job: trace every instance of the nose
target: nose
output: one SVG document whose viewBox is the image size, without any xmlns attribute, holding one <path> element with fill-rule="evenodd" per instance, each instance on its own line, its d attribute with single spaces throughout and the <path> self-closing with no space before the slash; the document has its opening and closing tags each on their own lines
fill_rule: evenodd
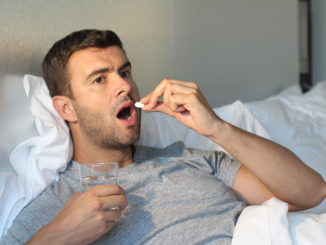
<svg viewBox="0 0 326 245">
<path fill-rule="evenodd" d="M 117 97 L 126 96 L 130 94 L 132 88 L 130 83 L 119 76 L 116 77 L 114 84 L 114 95 Z"/>
</svg>

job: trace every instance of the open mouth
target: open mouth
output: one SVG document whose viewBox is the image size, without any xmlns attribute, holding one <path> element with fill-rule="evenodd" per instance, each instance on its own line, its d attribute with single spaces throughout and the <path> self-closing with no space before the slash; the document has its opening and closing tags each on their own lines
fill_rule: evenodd
<svg viewBox="0 0 326 245">
<path fill-rule="evenodd" d="M 117 115 L 117 116 L 119 119 L 128 120 L 131 118 L 131 108 L 132 107 L 128 106 L 123 108 L 122 109 Z"/>
</svg>

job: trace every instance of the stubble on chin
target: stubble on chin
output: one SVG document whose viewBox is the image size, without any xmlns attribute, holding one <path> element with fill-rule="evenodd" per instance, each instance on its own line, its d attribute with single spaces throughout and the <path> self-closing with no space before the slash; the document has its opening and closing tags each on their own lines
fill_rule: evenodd
<svg viewBox="0 0 326 245">
<path fill-rule="evenodd" d="M 94 144 L 106 149 L 115 148 L 113 149 L 120 148 L 129 147 L 137 142 L 140 136 L 140 127 L 141 121 L 139 111 L 137 114 L 137 124 L 131 126 L 126 129 L 122 129 L 116 124 L 117 120 L 115 117 L 113 109 L 106 113 L 91 110 L 91 109 L 75 104 L 74 106 L 78 119 L 80 129 L 85 136 L 90 141 Z"/>
</svg>

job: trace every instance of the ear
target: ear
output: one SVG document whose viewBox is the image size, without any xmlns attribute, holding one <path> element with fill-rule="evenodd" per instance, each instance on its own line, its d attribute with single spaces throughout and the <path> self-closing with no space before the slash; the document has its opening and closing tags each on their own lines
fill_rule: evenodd
<svg viewBox="0 0 326 245">
<path fill-rule="evenodd" d="M 72 105 L 71 101 L 68 97 L 64 96 L 54 96 L 52 100 L 54 108 L 63 119 L 69 122 L 76 122 L 77 120 L 73 105 Z"/>
</svg>

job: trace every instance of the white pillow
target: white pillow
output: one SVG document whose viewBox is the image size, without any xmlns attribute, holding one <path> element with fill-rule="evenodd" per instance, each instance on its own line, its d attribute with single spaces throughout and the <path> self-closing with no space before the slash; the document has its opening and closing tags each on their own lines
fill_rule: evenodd
<svg viewBox="0 0 326 245">
<path fill-rule="evenodd" d="M 13 220 L 22 208 L 56 178 L 59 170 L 64 169 L 67 163 L 72 158 L 72 143 L 70 140 L 68 128 L 62 119 L 57 114 L 53 107 L 51 99 L 43 78 L 30 75 L 25 75 L 23 81 L 27 99 L 22 93 L 22 87 L 17 86 L 11 92 L 11 98 L 17 98 L 21 99 L 23 103 L 16 103 L 15 107 L 12 111 L 22 110 L 24 113 L 18 115 L 14 113 L 4 123 L 11 126 L 6 133 L 8 137 L 16 138 L 16 128 L 20 128 L 22 124 L 26 123 L 26 128 L 21 129 L 22 131 L 19 137 L 12 142 L 25 141 L 18 145 L 10 155 L 10 161 L 13 167 L 16 171 L 16 175 L 9 175 L 2 172 L 0 184 L 0 237 L 10 225 Z M 143 113 L 142 128 L 142 136 L 138 144 L 142 144 L 150 146 L 162 147 L 178 140 L 183 140 L 188 147 L 211 150 L 224 150 L 206 138 L 183 126 L 173 118 L 159 113 Z M 240 100 L 230 105 L 215 109 L 215 112 L 224 119 L 239 127 L 260 135 L 264 137 L 268 137 L 268 135 L 262 126 L 243 105 Z M 21 78 L 15 77 L 14 79 L 18 86 L 22 84 Z M 18 124 L 12 124 L 15 120 L 16 115 L 19 119 Z M 17 87 L 20 92 L 19 96 L 15 94 Z M 35 127 L 30 123 L 34 121 Z M 6 82 L 11 83 L 10 79 Z M 30 110 L 31 114 L 27 112 Z"/>
<path fill-rule="evenodd" d="M 11 224 L 13 220 L 23 207 L 27 204 L 54 180 L 56 179 L 59 170 L 64 168 L 72 155 L 72 146 L 69 135 L 69 129 L 62 119 L 58 116 L 52 105 L 52 101 L 43 79 L 42 78 L 26 75 L 23 80 L 26 96 L 12 94 L 13 98 L 18 98 L 18 102 L 23 97 L 27 103 L 21 103 L 22 107 L 14 108 L 13 112 L 21 111 L 25 114 L 18 114 L 18 125 L 14 124 L 10 125 L 11 121 L 6 122 L 11 126 L 6 128 L 6 133 L 7 137 L 11 137 L 15 135 L 20 126 L 31 121 L 30 119 L 35 122 L 35 127 L 30 127 L 26 126 L 26 131 L 17 136 L 23 138 L 29 135 L 29 137 L 15 148 L 9 157 L 11 165 L 15 170 L 17 174 L 0 173 L 0 214 L 0 237 Z M 31 114 L 25 113 L 29 107 Z M 8 158 L 5 158 L 5 164 Z"/>
<path fill-rule="evenodd" d="M 0 113 L 1 117 L 0 124 L 0 133 L 1 137 L 0 144 L 0 172 L 14 173 L 14 170 L 9 162 L 9 154 L 16 146 L 24 140 L 37 134 L 36 127 L 35 129 L 33 116 L 30 112 L 27 99 L 23 85 L 23 77 L 16 75 L 8 75 L 0 78 Z"/>
</svg>

